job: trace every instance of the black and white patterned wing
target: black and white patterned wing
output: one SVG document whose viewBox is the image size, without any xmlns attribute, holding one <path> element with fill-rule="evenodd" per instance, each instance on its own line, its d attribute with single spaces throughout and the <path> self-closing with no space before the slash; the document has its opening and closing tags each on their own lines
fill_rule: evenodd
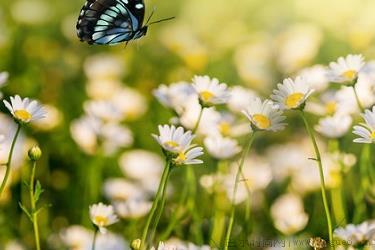
<svg viewBox="0 0 375 250">
<path fill-rule="evenodd" d="M 85 41 L 90 44 L 111 45 L 120 43 L 126 41 L 132 40 L 136 32 L 141 28 L 144 16 L 144 7 L 143 0 L 88 0 L 81 10 L 81 12 L 77 24 L 77 34 L 81 41 Z"/>
</svg>

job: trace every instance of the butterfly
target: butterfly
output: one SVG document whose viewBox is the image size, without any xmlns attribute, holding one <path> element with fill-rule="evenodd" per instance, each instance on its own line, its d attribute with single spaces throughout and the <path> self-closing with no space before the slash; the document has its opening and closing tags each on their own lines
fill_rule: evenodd
<svg viewBox="0 0 375 250">
<path fill-rule="evenodd" d="M 145 25 L 143 25 L 145 10 L 145 5 L 143 0 L 87 0 L 80 13 L 76 27 L 77 31 L 77 35 L 81 41 L 85 41 L 89 44 L 108 45 L 113 45 L 141 38 L 147 34 L 148 26 L 152 24 L 172 19 L 174 17 L 164 19 L 148 24 L 154 12 L 152 12 Z"/>
</svg>

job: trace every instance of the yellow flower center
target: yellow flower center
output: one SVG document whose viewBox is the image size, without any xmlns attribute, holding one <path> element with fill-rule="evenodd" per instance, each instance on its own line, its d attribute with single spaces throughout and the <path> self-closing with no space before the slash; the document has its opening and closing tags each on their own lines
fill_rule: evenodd
<svg viewBox="0 0 375 250">
<path fill-rule="evenodd" d="M 357 76 L 357 71 L 353 70 L 348 70 L 343 73 L 342 74 L 343 77 L 351 81 L 352 80 L 354 80 Z"/>
<path fill-rule="evenodd" d="M 254 121 L 256 126 L 260 129 L 266 129 L 270 127 L 271 123 L 268 117 L 265 116 L 261 114 L 256 114 L 252 116 L 253 121 Z"/>
<path fill-rule="evenodd" d="M 168 141 L 163 144 L 166 146 L 172 148 L 178 147 L 178 143 L 177 143 L 173 141 Z"/>
<path fill-rule="evenodd" d="M 296 92 L 298 93 L 294 93 L 288 96 L 285 101 L 285 105 L 290 109 L 297 108 L 300 104 L 301 100 L 304 98 L 304 94 L 302 93 Z"/>
<path fill-rule="evenodd" d="M 177 164 L 181 164 L 187 159 L 185 153 L 183 152 L 179 152 L 177 157 L 176 157 L 175 161 Z"/>
<path fill-rule="evenodd" d="M 330 115 L 334 114 L 336 112 L 337 106 L 336 102 L 332 101 L 331 101 L 327 103 L 325 107 L 326 111 L 327 114 Z"/>
<path fill-rule="evenodd" d="M 211 92 L 207 91 L 203 91 L 199 93 L 201 100 L 205 102 L 209 102 L 212 98 L 215 95 Z"/>
<path fill-rule="evenodd" d="M 32 117 L 32 115 L 27 111 L 23 109 L 19 110 L 14 111 L 14 115 L 16 119 L 21 121 L 26 122 L 30 121 L 30 120 Z"/>
<path fill-rule="evenodd" d="M 375 140 L 375 130 L 373 132 L 372 130 L 371 136 L 370 134 L 371 139 Z"/>
<path fill-rule="evenodd" d="M 108 218 L 104 216 L 97 215 L 94 219 L 96 225 L 97 224 L 99 226 L 104 226 L 108 224 Z"/>
<path fill-rule="evenodd" d="M 224 136 L 229 136 L 230 134 L 231 127 L 229 123 L 227 122 L 221 122 L 219 125 L 219 132 Z"/>
</svg>

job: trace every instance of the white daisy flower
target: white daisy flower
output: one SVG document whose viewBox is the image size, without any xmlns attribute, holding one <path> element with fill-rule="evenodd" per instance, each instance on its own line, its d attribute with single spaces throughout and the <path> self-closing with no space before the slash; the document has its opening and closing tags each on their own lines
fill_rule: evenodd
<svg viewBox="0 0 375 250">
<path fill-rule="evenodd" d="M 253 98 L 252 103 L 246 110 L 242 111 L 243 113 L 249 120 L 254 127 L 260 130 L 275 131 L 281 130 L 285 127 L 285 123 L 281 123 L 285 118 L 280 110 L 276 109 L 272 101 L 268 100 L 263 101 L 259 98 Z"/>
<path fill-rule="evenodd" d="M 277 86 L 278 89 L 274 90 L 271 98 L 276 102 L 280 109 L 286 109 L 284 110 L 293 109 L 297 109 L 301 107 L 306 101 L 308 97 L 315 91 L 311 89 L 309 85 L 304 78 L 298 76 L 294 81 L 290 78 L 285 79 L 281 85 L 280 82 Z"/>
<path fill-rule="evenodd" d="M 329 66 L 330 67 L 330 71 L 328 72 L 328 76 L 332 82 L 341 83 L 352 83 L 357 79 L 359 74 L 363 69 L 365 65 L 364 59 L 362 55 L 351 55 L 351 54 L 345 57 L 346 58 L 342 57 L 338 58 L 337 62 L 331 62 Z"/>
<path fill-rule="evenodd" d="M 107 231 L 106 227 L 115 223 L 118 221 L 118 218 L 114 212 L 114 209 L 112 205 L 104 205 L 103 203 L 100 203 L 90 206 L 89 210 L 90 214 L 90 218 L 93 224 L 95 224 L 99 229 L 101 233 L 106 233 Z"/>
<path fill-rule="evenodd" d="M 334 230 L 334 234 L 339 238 L 345 241 L 349 244 L 354 246 L 366 244 L 368 242 L 372 240 L 374 240 L 375 234 L 375 223 L 366 221 L 358 225 L 351 224 L 344 226 L 346 227 L 341 227 Z"/>
<path fill-rule="evenodd" d="M 28 123 L 31 121 L 38 120 L 43 118 L 46 116 L 46 112 L 42 106 L 36 101 L 35 100 L 31 100 L 28 98 L 20 99 L 22 98 L 18 95 L 17 95 L 13 97 L 10 97 L 10 104 L 9 102 L 5 100 L 3 101 L 8 110 L 10 111 L 16 121 L 23 123 Z"/>
<path fill-rule="evenodd" d="M 168 86 L 163 84 L 159 86 L 156 90 L 153 91 L 153 95 L 158 99 L 158 101 L 166 107 L 174 110 L 178 113 L 181 113 L 184 109 L 185 103 L 188 98 L 196 94 L 194 89 L 191 84 L 190 84 L 186 82 L 180 82 L 176 83 L 173 83 Z"/>
<path fill-rule="evenodd" d="M 204 149 L 201 147 L 193 147 L 195 146 L 190 144 L 195 136 L 194 134 L 193 136 L 191 131 L 186 131 L 181 127 L 176 128 L 175 126 L 164 125 L 164 126 L 159 125 L 159 135 L 152 135 L 164 150 L 173 154 L 172 159 L 175 165 L 194 164 L 200 164 L 204 162 L 195 158 L 203 154 L 202 150 Z"/>
<path fill-rule="evenodd" d="M 159 125 L 158 127 L 159 131 L 159 135 L 157 135 L 153 134 L 154 139 L 158 142 L 163 149 L 170 152 L 177 153 L 188 145 L 190 145 L 195 136 L 194 134 L 193 136 L 191 131 L 187 131 L 185 132 L 183 127 L 177 127 L 177 129 L 174 125 L 168 126 L 170 125 Z"/>
<path fill-rule="evenodd" d="M 319 124 L 315 127 L 316 131 L 317 131 L 326 137 L 331 138 L 338 138 L 343 136 L 347 133 L 351 126 L 352 122 L 352 118 L 348 115 L 344 115 L 336 114 L 336 115 L 320 119 Z"/>
<path fill-rule="evenodd" d="M 211 79 L 210 77 L 206 76 L 195 76 L 193 79 L 193 87 L 198 95 L 200 102 L 205 106 L 211 106 L 219 104 L 223 104 L 227 102 L 230 96 L 230 93 L 226 84 L 224 83 L 219 83 L 219 80 L 215 78 Z"/>
<path fill-rule="evenodd" d="M 353 142 L 360 143 L 375 143 L 375 106 L 370 110 L 365 110 L 365 113 L 360 115 L 364 118 L 365 122 L 366 123 L 361 123 L 360 125 L 354 126 L 354 128 L 353 133 L 361 137 L 353 140 L 355 141 Z"/>
<path fill-rule="evenodd" d="M 229 138 L 225 138 L 221 136 L 210 136 L 212 137 L 207 137 L 204 141 L 204 143 L 206 147 L 209 154 L 213 157 L 217 159 L 229 159 L 233 157 L 241 151 L 241 148 L 238 144 L 236 140 Z"/>
</svg>

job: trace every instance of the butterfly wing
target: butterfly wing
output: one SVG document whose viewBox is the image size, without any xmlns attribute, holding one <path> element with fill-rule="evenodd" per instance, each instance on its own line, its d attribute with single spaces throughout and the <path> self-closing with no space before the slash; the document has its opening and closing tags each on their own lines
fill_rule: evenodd
<svg viewBox="0 0 375 250">
<path fill-rule="evenodd" d="M 91 44 L 115 44 L 133 39 L 134 35 L 142 26 L 144 15 L 144 5 L 143 0 L 87 0 L 81 11 L 77 24 L 77 34 L 81 41 L 85 41 Z"/>
</svg>

